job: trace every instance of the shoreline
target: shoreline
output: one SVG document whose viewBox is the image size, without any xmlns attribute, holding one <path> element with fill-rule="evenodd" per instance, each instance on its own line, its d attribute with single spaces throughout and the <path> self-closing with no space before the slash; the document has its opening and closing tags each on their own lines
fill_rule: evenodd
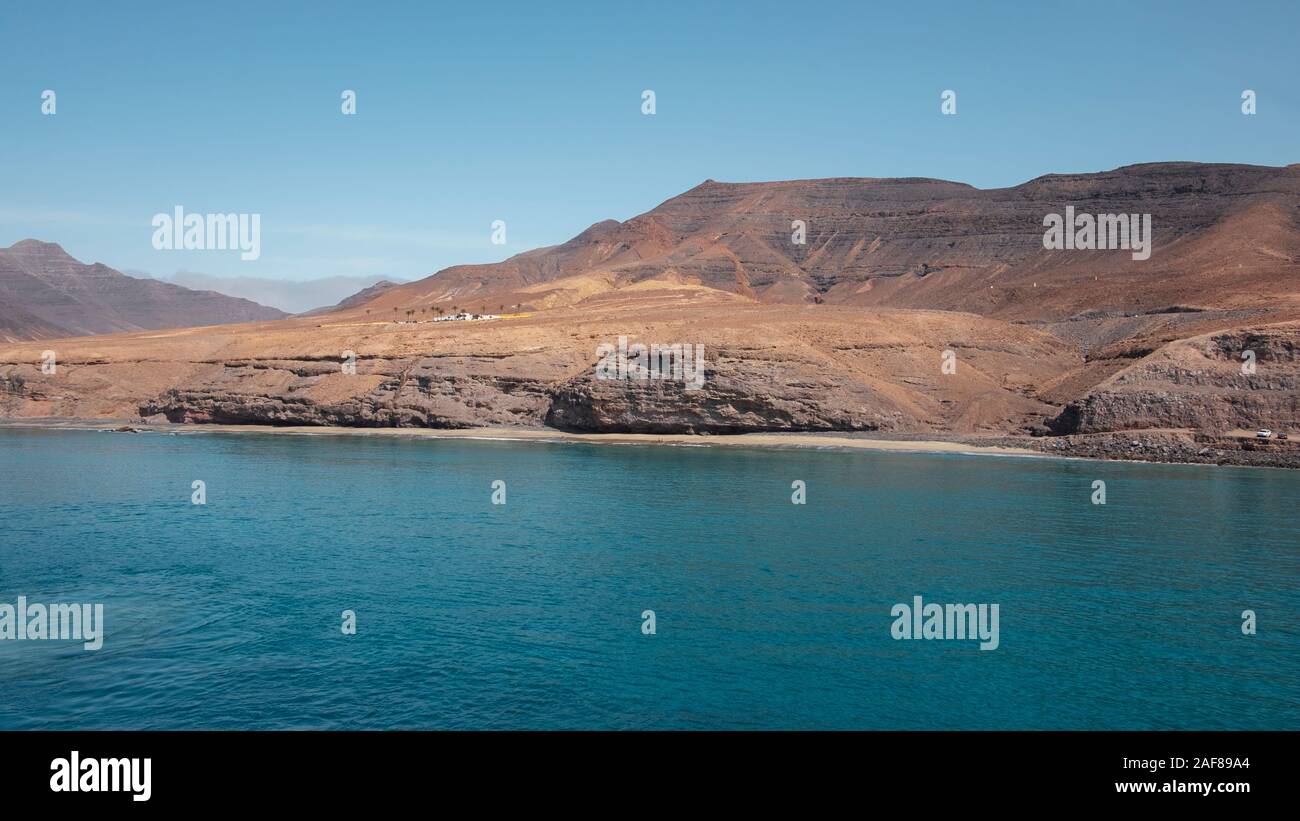
<svg viewBox="0 0 1300 821">
<path fill-rule="evenodd" d="M 768 449 L 790 449 L 863 450 L 981 455 L 1027 456 L 1043 458 L 1063 458 L 1037 450 L 1004 445 L 978 444 L 951 440 L 867 438 L 825 433 L 791 432 L 763 432 L 719 435 L 610 433 L 576 433 L 556 430 L 502 427 L 482 427 L 457 429 L 326 426 L 295 426 L 153 423 L 125 420 L 61 419 L 44 418 L 26 420 L 0 419 L 0 429 L 21 429 L 115 431 L 128 426 L 135 432 L 176 433 L 252 433 L 307 436 L 338 435 L 493 441 L 646 445 L 702 447 L 752 447 Z"/>
<path fill-rule="evenodd" d="M 291 426 L 176 423 L 121 419 L 47 418 L 0 419 L 0 429 L 80 430 L 114 432 L 138 432 L 180 435 L 215 433 L 315 436 L 356 436 L 550 443 L 573 443 L 707 448 L 712 447 L 782 450 L 876 451 L 881 452 L 945 454 L 1156 464 L 1180 464 L 1207 467 L 1258 467 L 1288 470 L 1300 469 L 1300 450 L 1257 456 L 1238 450 L 1213 450 L 1196 442 L 1190 450 L 1168 444 L 1196 435 L 1191 431 L 1130 431 L 1055 437 L 1019 437 L 1011 435 L 974 435 L 928 438 L 921 434 L 890 435 L 862 432 L 759 432 L 726 434 L 577 433 L 544 428 L 482 427 L 456 429 L 407 427 Z"/>
</svg>

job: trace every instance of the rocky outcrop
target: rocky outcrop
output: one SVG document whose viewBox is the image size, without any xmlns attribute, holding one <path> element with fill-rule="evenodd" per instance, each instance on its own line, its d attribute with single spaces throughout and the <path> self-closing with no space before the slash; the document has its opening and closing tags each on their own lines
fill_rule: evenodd
<svg viewBox="0 0 1300 821">
<path fill-rule="evenodd" d="M 308 362 L 234 363 L 207 384 L 169 390 L 139 407 L 141 417 L 161 415 L 169 421 L 193 423 L 458 428 L 489 426 L 551 427 L 566 431 L 672 433 L 735 433 L 769 431 L 895 430 L 917 428 L 916 420 L 870 390 L 830 373 L 785 379 L 768 365 L 730 361 L 708 373 L 700 390 L 688 390 L 683 381 L 596 380 L 593 365 L 577 376 L 557 382 L 491 371 L 494 362 L 448 362 L 428 359 L 406 364 L 380 361 L 366 364 L 356 377 L 339 373 L 338 365 Z M 372 385 L 362 394 L 338 398 L 328 388 L 358 381 Z"/>
<path fill-rule="evenodd" d="M 1300 323 L 1249 329 L 1172 342 L 1127 366 L 1084 395 L 1070 402 L 1048 425 L 1055 434 L 1070 434 L 1157 428 L 1186 428 L 1218 433 L 1264 427 L 1295 430 L 1300 422 Z M 1124 356 L 1126 348 L 1111 351 L 1111 356 Z"/>
<path fill-rule="evenodd" d="M 172 389 L 140 405 L 140 416 L 161 415 L 174 422 L 237 424 L 460 428 L 500 425 L 513 426 L 540 426 L 549 404 L 546 382 L 496 373 L 467 370 L 465 361 L 451 363 L 431 358 L 412 363 L 381 360 L 362 364 L 358 375 L 342 373 L 339 363 L 281 361 L 273 363 L 233 363 L 215 379 L 188 387 Z"/>
<path fill-rule="evenodd" d="M 1059 437 L 1035 442 L 1037 449 L 1051 455 L 1101 459 L 1247 466 L 1300 468 L 1300 440 L 1261 440 L 1246 436 L 1220 436 L 1182 431 L 1135 431 Z"/>
<path fill-rule="evenodd" d="M 692 390 L 682 381 L 646 381 L 600 380 L 587 373 L 550 390 L 551 403 L 544 418 L 545 425 L 566 431 L 636 433 L 735 433 L 777 431 L 867 431 L 907 429 L 914 420 L 879 394 L 830 374 L 809 373 L 792 382 L 755 362 L 725 362 L 714 366 L 700 387 Z"/>
<path fill-rule="evenodd" d="M 534 380 L 504 380 L 478 376 L 432 377 L 417 370 L 404 376 L 387 377 L 363 396 L 336 401 L 319 400 L 309 395 L 307 384 L 275 394 L 237 389 L 174 389 L 140 406 L 141 417 L 161 415 L 169 421 L 187 423 L 455 428 L 491 426 L 550 427 L 565 431 L 663 433 L 735 433 L 771 431 L 892 430 L 908 427 L 907 416 L 876 399 L 861 395 L 856 402 L 842 386 L 830 386 L 820 395 L 808 385 L 791 392 L 749 393 L 741 383 L 714 379 L 698 391 L 686 391 L 681 382 L 606 382 L 584 377 L 553 386 Z M 873 415 L 863 400 L 878 407 Z"/>
</svg>

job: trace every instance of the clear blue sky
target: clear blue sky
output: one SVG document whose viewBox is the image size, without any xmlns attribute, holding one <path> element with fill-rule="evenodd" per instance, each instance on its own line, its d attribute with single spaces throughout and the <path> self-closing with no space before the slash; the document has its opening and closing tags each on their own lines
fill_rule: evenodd
<svg viewBox="0 0 1300 821">
<path fill-rule="evenodd" d="M 753 3 L 511 3 L 256 2 L 74 3 L 46 1 L 4 4 L 0 23 L 0 247 L 29 236 L 58 242 L 80 259 L 165 274 L 183 268 L 216 274 L 304 278 L 337 274 L 378 274 L 411 279 L 455 263 L 494 261 L 532 247 L 564 241 L 597 220 L 629 218 L 704 180 L 743 181 L 840 176 L 928 176 L 992 187 L 1013 185 L 1044 173 L 1102 170 L 1137 162 L 1184 159 L 1282 165 L 1300 161 L 1300 8 L 1295 2 Z M 179 204 L 188 210 L 261 213 L 262 258 L 243 263 L 235 253 L 154 251 L 150 218 Z M 1258 93 L 1258 115 L 1240 114 L 1240 94 L 1247 87 Z M 958 92 L 958 116 L 939 114 L 943 89 Z M 508 245 L 490 244 L 490 223 L 507 220 Z M 339 113 L 344 88 L 358 92 L 357 116 Z M 57 91 L 57 115 L 40 114 L 41 91 Z M 641 115 L 641 90 L 657 93 L 657 114 Z"/>
</svg>

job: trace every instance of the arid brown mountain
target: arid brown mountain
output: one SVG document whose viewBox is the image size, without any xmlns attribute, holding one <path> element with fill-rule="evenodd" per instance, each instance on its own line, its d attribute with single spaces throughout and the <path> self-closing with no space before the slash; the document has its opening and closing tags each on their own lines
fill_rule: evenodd
<svg viewBox="0 0 1300 821">
<path fill-rule="evenodd" d="M 993 192 L 932 180 L 831 180 L 752 184 L 706 183 L 633 220 L 597 224 L 566 244 L 523 254 L 499 264 L 455 267 L 324 314 L 265 323 L 63 340 L 56 347 L 60 368 L 52 375 L 39 369 L 42 344 L 0 345 L 0 417 L 112 417 L 207 423 L 459 428 L 496 425 L 592 432 L 850 431 L 908 437 L 1011 437 L 1056 454 L 1300 466 L 1300 227 L 1299 169 L 1177 163 L 1129 167 L 1102 174 L 1052 176 Z M 1128 251 L 1050 251 L 1043 249 L 1043 217 L 1072 206 L 1079 212 L 1152 214 L 1155 242 L 1149 260 L 1134 260 Z M 625 336 L 632 342 L 704 346 L 707 361 L 703 386 L 692 392 L 679 381 L 602 380 L 595 371 L 599 348 Z M 506 318 L 475 322 L 430 322 L 439 308 L 498 311 Z M 1293 439 L 1260 443 L 1241 431 L 1261 427 L 1290 431 Z M 806 222 L 807 245 L 790 243 L 791 221 Z M 341 367 L 355 354 L 355 374 Z"/>
<path fill-rule="evenodd" d="M 273 319 L 285 316 L 282 311 L 209 291 L 196 291 L 156 280 L 131 278 L 101 263 L 83 264 L 66 253 L 59 245 L 27 239 L 0 251 L 0 340 L 45 339 L 138 330 L 196 326 Z"/>
<path fill-rule="evenodd" d="M 1242 309 L 1300 307 L 1300 164 L 1283 167 L 1187 163 L 1132 165 L 1104 173 L 1048 175 L 1011 188 L 980 190 L 964 184 L 926 179 L 835 179 L 737 184 L 708 181 L 627 222 L 600 222 L 562 245 L 526 252 L 498 264 L 453 267 L 387 293 L 375 307 L 518 302 L 537 308 L 573 304 L 595 293 L 666 275 L 766 302 L 839 304 L 966 311 L 1009 320 L 1063 320 L 1082 314 L 1145 313 L 1178 306 Z M 1134 260 L 1128 251 L 1044 250 L 1044 217 L 1070 207 L 1089 214 L 1151 214 L 1155 246 L 1149 260 Z M 806 244 L 792 242 L 792 223 L 800 219 L 806 227 Z"/>
</svg>

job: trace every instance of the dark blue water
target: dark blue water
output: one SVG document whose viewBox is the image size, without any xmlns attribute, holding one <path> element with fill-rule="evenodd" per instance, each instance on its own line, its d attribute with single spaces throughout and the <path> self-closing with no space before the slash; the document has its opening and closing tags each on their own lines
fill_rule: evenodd
<svg viewBox="0 0 1300 821">
<path fill-rule="evenodd" d="M 107 628 L 103 649 L 89 653 L 78 642 L 0 641 L 0 728 L 1300 728 L 1300 472 L 947 455 L 749 450 L 243 434 L 138 435 L 0 429 L 0 602 L 104 602 Z M 983 652 L 971 641 L 895 641 L 890 609 L 916 595 L 932 602 L 999 603 L 1000 647 Z M 491 505 L 491 482 L 507 482 L 507 505 Z M 207 482 L 207 505 L 190 504 L 194 479 Z M 1258 634 L 1242 635 L 1242 610 L 1257 612 Z M 807 482 L 808 504 L 789 503 L 795 479 Z M 1107 505 L 1090 503 L 1095 478 L 1107 482 Z M 357 612 L 356 636 L 339 630 L 345 608 Z M 641 613 L 656 611 L 657 634 L 641 634 Z"/>
</svg>

